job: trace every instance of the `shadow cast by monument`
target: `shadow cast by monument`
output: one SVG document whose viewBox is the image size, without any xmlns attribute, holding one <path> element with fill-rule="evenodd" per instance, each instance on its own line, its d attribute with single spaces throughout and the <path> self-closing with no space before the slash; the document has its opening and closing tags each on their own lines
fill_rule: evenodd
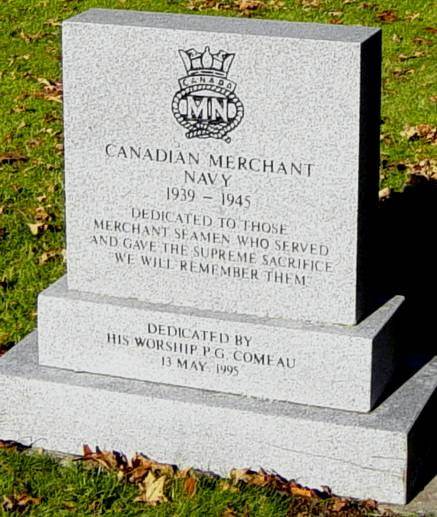
<svg viewBox="0 0 437 517">
<path fill-rule="evenodd" d="M 433 268 L 434 261 L 431 249 L 436 236 L 435 222 L 437 215 L 437 181 L 414 175 L 412 181 L 402 193 L 394 193 L 386 200 L 382 201 L 379 208 L 377 252 L 378 262 L 375 268 L 378 289 L 386 298 L 398 293 L 405 296 L 404 312 L 399 331 L 399 358 L 404 368 L 412 373 L 428 361 L 436 352 L 436 344 L 429 339 L 435 330 L 435 305 L 430 303 L 437 290 L 437 276 Z"/>
<path fill-rule="evenodd" d="M 434 256 L 431 251 L 436 235 L 435 223 L 437 215 L 437 181 L 414 175 L 412 180 L 402 193 L 394 193 L 388 199 L 381 202 L 379 210 L 377 254 L 379 262 L 374 270 L 380 292 L 386 297 L 401 293 L 406 299 L 399 318 L 396 336 L 397 374 L 386 396 L 394 391 L 413 375 L 436 354 L 436 342 L 431 338 L 435 333 L 435 306 L 431 301 L 437 291 L 437 273 L 433 270 Z M 437 474 L 437 449 L 434 445 L 432 450 L 421 451 L 413 456 L 425 458 L 423 464 L 411 474 L 416 479 L 410 484 L 416 488 L 407 495 L 409 499 L 426 485 Z M 437 406 L 437 397 L 434 396 L 430 401 L 425 412 L 420 416 L 412 431 L 412 437 L 423 428 L 427 419 Z M 410 436 L 410 444 L 415 441 Z"/>
</svg>

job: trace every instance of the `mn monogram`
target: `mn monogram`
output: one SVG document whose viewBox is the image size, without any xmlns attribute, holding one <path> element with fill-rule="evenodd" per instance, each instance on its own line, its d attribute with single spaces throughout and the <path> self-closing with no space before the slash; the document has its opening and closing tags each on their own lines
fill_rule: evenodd
<svg viewBox="0 0 437 517">
<path fill-rule="evenodd" d="M 186 134 L 186 138 L 209 138 L 222 139 L 228 144 L 231 140 L 228 134 L 240 124 L 244 114 L 243 104 L 235 94 L 236 83 L 228 79 L 228 73 L 235 56 L 222 50 L 213 55 L 207 45 L 202 53 L 194 49 L 184 50 L 178 50 L 186 70 L 187 75 L 179 79 L 180 89 L 173 98 L 172 111 L 178 123 L 188 130 Z"/>
</svg>

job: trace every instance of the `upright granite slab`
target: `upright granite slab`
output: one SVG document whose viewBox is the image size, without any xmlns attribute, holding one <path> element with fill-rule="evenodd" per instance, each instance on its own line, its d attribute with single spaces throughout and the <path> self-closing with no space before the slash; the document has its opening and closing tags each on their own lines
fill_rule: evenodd
<svg viewBox="0 0 437 517">
<path fill-rule="evenodd" d="M 356 326 L 319 325 L 235 315 L 159 305 L 68 290 L 65 277 L 40 294 L 38 303 L 39 343 L 39 360 L 42 365 L 204 389 L 319 406 L 366 412 L 371 410 L 380 399 L 392 377 L 394 366 L 393 326 L 399 321 L 394 317 L 402 303 L 403 297 L 395 297 Z"/>
<path fill-rule="evenodd" d="M 381 35 L 379 29 L 265 21 L 92 9 L 63 23 L 63 67 L 68 286 L 73 290 L 206 310 L 327 323 L 354 324 L 368 312 L 364 281 L 378 186 L 380 58 Z"/>
<path fill-rule="evenodd" d="M 0 436 L 4 439 L 16 439 L 48 449 L 79 454 L 84 443 L 131 453 L 141 451 L 158 460 L 211 470 L 224 474 L 235 467 L 267 468 L 311 486 L 329 485 L 335 493 L 401 504 L 407 500 L 423 480 L 422 476 L 433 463 L 436 453 L 435 429 L 430 420 L 436 413 L 437 360 L 428 364 L 370 414 L 364 414 L 279 402 L 264 401 L 253 398 L 84 373 L 77 373 L 37 365 L 36 335 L 32 334 L 0 361 L 0 387 L 3 403 L 0 422 Z"/>
</svg>

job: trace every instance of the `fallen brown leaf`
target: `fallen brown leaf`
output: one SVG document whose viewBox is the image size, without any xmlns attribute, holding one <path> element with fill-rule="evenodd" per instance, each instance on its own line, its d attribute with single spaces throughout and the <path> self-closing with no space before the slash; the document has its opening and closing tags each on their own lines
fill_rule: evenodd
<svg viewBox="0 0 437 517">
<path fill-rule="evenodd" d="M 412 59 L 414 59 L 426 56 L 425 52 L 421 51 L 415 51 L 414 53 L 409 55 L 403 54 L 399 54 L 399 56 L 398 56 L 400 61 L 404 61 Z"/>
<path fill-rule="evenodd" d="M 21 162 L 29 160 L 27 159 L 29 158 L 25 156 L 14 152 L 10 152 L 8 153 L 4 153 L 0 154 L 0 165 L 7 164 L 13 164 L 17 162 Z"/>
<path fill-rule="evenodd" d="M 35 220 L 39 222 L 45 222 L 50 221 L 51 217 L 46 210 L 45 206 L 40 206 L 35 209 Z"/>
<path fill-rule="evenodd" d="M 347 510 L 349 506 L 349 501 L 345 499 L 341 498 L 335 498 L 330 508 L 331 510 L 335 512 L 339 512 Z"/>
<path fill-rule="evenodd" d="M 49 19 L 43 24 L 52 27 L 56 27 L 61 25 L 61 22 L 55 19 Z"/>
<path fill-rule="evenodd" d="M 433 126 L 429 124 L 420 124 L 416 126 L 405 125 L 403 130 L 400 134 L 404 137 L 409 141 L 423 140 L 428 143 L 435 144 L 437 143 L 437 127 Z"/>
<path fill-rule="evenodd" d="M 375 16 L 378 20 L 383 22 L 390 23 L 396 21 L 398 18 L 396 14 L 393 10 L 385 10 L 375 14 Z"/>
<path fill-rule="evenodd" d="M 379 200 L 383 200 L 389 197 L 391 193 L 391 189 L 388 187 L 382 188 L 384 189 L 379 190 Z"/>
<path fill-rule="evenodd" d="M 27 225 L 29 228 L 32 235 L 37 236 L 42 234 L 43 232 L 47 230 L 48 226 L 47 224 L 41 223 L 28 223 Z"/>
<path fill-rule="evenodd" d="M 276 490 L 283 491 L 287 491 L 287 481 L 276 473 L 267 472 L 263 469 L 256 471 L 248 469 L 233 469 L 230 473 L 230 479 L 234 484 L 243 483 L 250 485 L 261 487 L 269 487 Z"/>
<path fill-rule="evenodd" d="M 413 164 L 411 163 L 408 164 L 408 170 L 410 175 L 409 182 L 413 182 L 419 177 L 420 177 L 426 180 L 432 180 L 437 181 L 437 160 L 433 159 L 425 159 Z"/>
<path fill-rule="evenodd" d="M 418 12 L 414 13 L 411 13 L 406 15 L 405 18 L 406 21 L 413 21 L 419 18 L 420 17 L 420 13 Z"/>
<path fill-rule="evenodd" d="M 248 483 L 253 476 L 256 475 L 256 472 L 249 469 L 232 469 L 230 472 L 230 479 L 235 483 L 241 482 Z"/>
<path fill-rule="evenodd" d="M 363 507 L 371 511 L 373 511 L 377 510 L 378 506 L 378 502 L 372 499 L 368 499 L 363 501 L 362 500 L 361 504 Z"/>
<path fill-rule="evenodd" d="M 13 449 L 19 452 L 21 452 L 30 448 L 32 447 L 21 443 L 17 442 L 13 440 L 0 440 L 0 449 Z"/>
<path fill-rule="evenodd" d="M 301 0 L 300 2 L 302 6 L 302 7 L 313 8 L 319 8 L 321 5 L 321 0 Z"/>
<path fill-rule="evenodd" d="M 135 498 L 135 501 L 142 502 L 146 503 L 152 506 L 168 501 L 168 500 L 164 493 L 165 487 L 166 482 L 168 478 L 164 475 L 158 477 L 153 474 L 153 472 L 149 472 L 146 478 L 138 485 L 139 487 L 140 495 Z"/>
<path fill-rule="evenodd" d="M 415 69 L 393 68 L 393 74 L 395 77 L 399 77 L 399 78 L 407 76 L 415 73 Z"/>
<path fill-rule="evenodd" d="M 237 4 L 237 9 L 240 11 L 251 11 L 265 8 L 266 4 L 263 2 L 259 0 L 240 0 Z"/>
<path fill-rule="evenodd" d="M 37 80 L 43 87 L 43 92 L 38 92 L 34 95 L 37 97 L 41 97 L 47 100 L 62 103 L 62 95 L 63 87 L 62 82 L 58 80 L 54 81 L 49 80 L 44 78 L 37 78 Z"/>
<path fill-rule="evenodd" d="M 184 491 L 185 491 L 187 495 L 192 496 L 196 493 L 197 489 L 197 481 L 198 481 L 196 477 L 190 477 L 192 476 L 185 478 L 184 485 Z"/>
<path fill-rule="evenodd" d="M 45 35 L 41 32 L 40 32 L 33 34 L 27 34 L 22 31 L 21 30 L 20 37 L 22 39 L 27 43 L 30 43 L 34 41 L 36 41 L 42 38 Z"/>
<path fill-rule="evenodd" d="M 65 249 L 52 249 L 54 250 L 50 250 L 43 252 L 39 258 L 39 265 L 42 265 L 61 256 L 64 262 L 65 260 Z"/>
<path fill-rule="evenodd" d="M 429 39 L 428 39 L 420 37 L 416 37 L 412 40 L 414 44 L 421 45 L 431 46 L 434 43 Z"/>
<path fill-rule="evenodd" d="M 319 498 L 319 493 L 314 490 L 310 488 L 306 487 L 303 486 L 292 480 L 288 483 L 288 489 L 290 494 L 294 496 L 309 498 Z"/>
<path fill-rule="evenodd" d="M 41 498 L 32 497 L 29 495 L 24 493 L 17 496 L 12 495 L 10 496 L 3 496 L 2 509 L 6 512 L 22 512 L 31 505 L 37 505 L 41 503 Z"/>
<path fill-rule="evenodd" d="M 235 493 L 239 493 L 240 491 L 240 489 L 234 484 L 226 480 L 221 480 L 219 484 L 220 489 L 224 491 L 229 491 Z"/>
<path fill-rule="evenodd" d="M 96 447 L 96 451 L 94 453 L 89 446 L 85 444 L 83 447 L 83 456 L 76 461 L 84 461 L 93 463 L 110 471 L 114 471 L 118 473 L 123 472 L 127 471 L 128 461 L 125 455 L 116 451 L 103 451 Z"/>
</svg>

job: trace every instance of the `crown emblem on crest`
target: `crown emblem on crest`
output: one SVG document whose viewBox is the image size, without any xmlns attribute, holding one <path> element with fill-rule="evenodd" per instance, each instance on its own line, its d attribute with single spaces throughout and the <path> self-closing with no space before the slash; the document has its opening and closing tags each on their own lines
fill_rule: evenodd
<svg viewBox="0 0 437 517">
<path fill-rule="evenodd" d="M 194 49 L 184 50 L 179 50 L 179 53 L 184 64 L 186 71 L 189 76 L 198 75 L 214 75 L 226 78 L 234 58 L 235 54 L 228 53 L 223 50 L 221 50 L 215 54 L 211 54 L 209 46 L 206 46 L 204 51 L 200 52 Z"/>
<path fill-rule="evenodd" d="M 187 50 L 178 49 L 187 75 L 179 79 L 180 90 L 173 96 L 172 111 L 177 122 L 187 130 L 186 138 L 214 138 L 229 143 L 232 139 L 227 135 L 240 124 L 244 114 L 243 104 L 235 93 L 236 83 L 227 77 L 235 55 L 220 49 L 217 53 L 212 53 L 209 46 L 205 46 L 203 52 L 191 48 Z"/>
</svg>

